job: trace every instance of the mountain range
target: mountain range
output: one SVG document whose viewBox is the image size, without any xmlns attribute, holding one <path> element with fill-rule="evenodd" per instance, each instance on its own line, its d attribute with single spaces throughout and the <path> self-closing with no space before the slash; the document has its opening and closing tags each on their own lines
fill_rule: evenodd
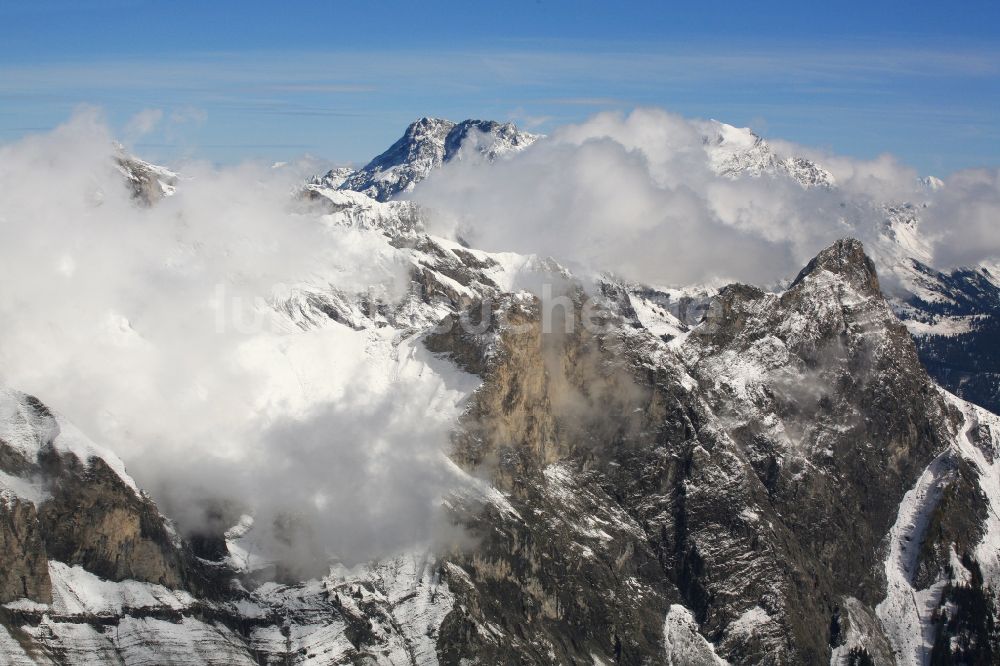
<svg viewBox="0 0 1000 666">
<path fill-rule="evenodd" d="M 407 289 L 402 299 L 376 301 L 330 284 L 303 285 L 269 304 L 288 329 L 286 346 L 311 352 L 305 337 L 319 331 L 339 348 L 364 349 L 364 362 L 388 377 L 411 377 L 428 406 L 454 420 L 446 465 L 455 482 L 442 501 L 449 523 L 461 528 L 464 540 L 360 564 L 333 562 L 318 575 L 297 570 L 268 548 L 253 517 L 220 505 L 215 523 L 185 534 L 131 478 L 121 460 L 59 415 L 58 407 L 9 387 L 0 392 L 0 653 L 6 663 L 249 664 L 988 664 L 1000 661 L 1000 344 L 1000 282 L 990 266 L 936 271 L 920 226 L 921 202 L 881 202 L 877 210 L 884 223 L 868 246 L 849 237 L 832 243 L 780 286 L 654 287 L 607 274 L 598 280 L 599 324 L 590 326 L 593 288 L 551 258 L 485 251 L 428 232 L 421 207 L 404 197 L 449 162 L 507 160 L 541 139 L 509 124 L 422 118 L 385 152 L 360 169 L 334 169 L 303 184 L 295 197 L 327 223 L 381 238 L 407 256 Z M 807 158 L 781 156 L 753 132 L 711 121 L 700 126 L 707 159 L 720 178 L 780 178 L 837 192 L 833 173 Z M 174 173 L 120 152 L 116 164 L 139 205 L 154 206 L 183 186 Z M 561 286 L 562 306 L 554 333 L 547 328 L 547 303 L 525 286 L 543 281 Z M 305 385 L 341 381 L 320 366 L 297 378 Z"/>
</svg>

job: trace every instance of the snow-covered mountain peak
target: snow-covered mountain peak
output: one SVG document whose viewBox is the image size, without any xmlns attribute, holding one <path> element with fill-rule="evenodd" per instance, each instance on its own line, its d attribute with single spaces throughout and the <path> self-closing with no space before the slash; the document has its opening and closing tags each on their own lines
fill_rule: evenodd
<svg viewBox="0 0 1000 666">
<path fill-rule="evenodd" d="M 463 148 L 469 147 L 489 161 L 522 150 L 532 144 L 538 136 L 520 131 L 514 124 L 480 120 L 467 120 L 457 123 L 448 120 L 424 117 L 410 124 L 400 139 L 361 169 L 347 176 L 338 187 L 364 193 L 380 201 L 385 201 L 402 192 L 408 191 L 442 164 L 462 155 Z"/>
<path fill-rule="evenodd" d="M 921 184 L 927 189 L 931 191 L 936 191 L 944 187 L 945 183 L 940 178 L 933 176 L 927 176 L 920 179 Z"/>
<path fill-rule="evenodd" d="M 863 244 L 854 238 L 841 239 L 819 253 L 798 275 L 790 287 L 793 288 L 821 271 L 825 271 L 841 277 L 853 288 L 860 293 L 871 296 L 881 296 L 880 288 L 875 266 L 865 253 Z"/>
<path fill-rule="evenodd" d="M 747 150 L 766 142 L 748 127 L 739 128 L 713 119 L 707 124 L 714 136 L 706 135 L 704 139 L 706 144 L 713 144 L 719 146 L 725 146 L 733 150 Z"/>
<path fill-rule="evenodd" d="M 164 167 L 147 162 L 129 154 L 121 144 L 115 143 L 114 147 L 115 151 L 114 159 L 117 167 L 125 178 L 128 185 L 131 189 L 135 199 L 147 205 L 151 205 L 163 197 L 173 195 L 178 181 L 178 174 Z"/>
<path fill-rule="evenodd" d="M 764 175 L 785 174 L 805 187 L 831 187 L 836 183 L 833 174 L 810 160 L 796 156 L 782 157 L 777 155 L 766 141 L 749 128 L 739 128 L 714 120 L 699 124 L 703 142 L 712 169 L 720 175 L 733 178 L 744 176 L 758 177 Z"/>
</svg>

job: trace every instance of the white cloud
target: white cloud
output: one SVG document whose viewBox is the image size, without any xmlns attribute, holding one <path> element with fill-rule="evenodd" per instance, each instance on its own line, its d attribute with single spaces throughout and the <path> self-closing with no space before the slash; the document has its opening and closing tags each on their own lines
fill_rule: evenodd
<svg viewBox="0 0 1000 666">
<path fill-rule="evenodd" d="M 163 118 L 163 111 L 160 109 L 144 109 L 133 116 L 128 122 L 125 127 L 125 135 L 131 140 L 136 139 L 148 134 L 154 130 Z"/>
<path fill-rule="evenodd" d="M 983 261 L 995 261 L 1000 259 L 1000 169 L 974 169 L 955 173 L 945 179 L 945 186 L 936 191 L 933 203 L 923 215 L 926 220 L 925 231 L 934 239 L 935 261 L 940 267 L 974 266 Z"/>
<path fill-rule="evenodd" d="M 653 109 L 639 109 L 629 114 L 601 113 L 582 124 L 562 126 L 521 154 L 494 164 L 450 164 L 416 188 L 413 197 L 432 211 L 432 221 L 439 233 L 456 233 L 478 247 L 549 255 L 578 268 L 613 271 L 647 283 L 672 285 L 733 279 L 765 285 L 793 277 L 805 262 L 838 237 L 854 236 L 869 244 L 878 240 L 885 217 L 880 203 L 909 202 L 926 207 L 927 231 L 936 237 L 936 256 L 943 267 L 958 261 L 974 263 L 997 255 L 997 237 L 989 222 L 995 209 L 996 171 L 957 173 L 939 193 L 921 187 L 917 173 L 888 155 L 862 161 L 776 141 L 774 145 L 778 157 L 803 156 L 814 159 L 835 176 L 837 188 L 804 188 L 787 176 L 722 178 L 712 170 L 704 139 L 714 126 Z"/>
<path fill-rule="evenodd" d="M 292 325 L 240 327 L 233 320 L 232 308 L 259 315 L 256 304 L 290 286 L 305 283 L 321 290 L 333 284 L 348 293 L 376 288 L 387 297 L 398 296 L 406 283 L 406 259 L 379 234 L 323 225 L 318 216 L 293 207 L 290 193 L 304 181 L 301 170 L 250 164 L 220 170 L 201 164 L 185 164 L 179 192 L 148 208 L 135 205 L 112 159 L 112 138 L 99 113 L 87 109 L 59 128 L 0 148 L 0 382 L 34 394 L 123 457 L 139 481 L 188 525 L 196 523 L 200 499 L 223 496 L 255 510 L 265 520 L 286 511 L 302 517 L 303 540 L 322 550 L 360 559 L 404 547 L 415 534 L 424 537 L 435 527 L 434 499 L 442 493 L 440 451 L 447 443 L 445 421 L 428 419 L 426 393 L 444 389 L 393 374 L 371 363 L 362 338 L 302 334 Z M 310 511 L 304 498 L 323 495 L 338 511 Z M 320 387 L 303 386 L 306 372 Z"/>
</svg>

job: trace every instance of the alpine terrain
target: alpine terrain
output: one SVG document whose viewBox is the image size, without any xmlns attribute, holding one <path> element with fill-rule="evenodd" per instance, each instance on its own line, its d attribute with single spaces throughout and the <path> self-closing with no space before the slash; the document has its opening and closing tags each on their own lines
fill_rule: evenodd
<svg viewBox="0 0 1000 666">
<path fill-rule="evenodd" d="M 412 381 L 428 417 L 449 423 L 450 445 L 442 474 L 455 481 L 440 502 L 460 538 L 436 540 L 432 548 L 362 563 L 332 561 L 319 572 L 295 570 L 260 540 L 255 517 L 223 505 L 200 531 L 183 530 L 134 482 L 121 459 L 62 417 L 59 406 L 10 386 L 0 389 L 0 664 L 669 664 L 673 665 L 778 664 L 1000 664 L 1000 344 L 1000 278 L 989 265 L 937 272 L 921 230 L 922 201 L 872 203 L 881 226 L 866 243 L 843 237 L 780 284 L 662 288 L 604 274 L 595 284 L 547 257 L 481 250 L 429 232 L 424 212 L 407 194 L 449 163 L 508 161 L 543 140 L 508 123 L 421 118 L 389 149 L 361 169 L 339 168 L 313 178 L 293 194 L 294 205 L 332 228 L 348 228 L 402 253 L 407 262 L 405 295 L 387 299 L 320 280 L 299 286 L 268 303 L 286 357 L 307 359 L 290 371 L 303 392 L 324 391 L 364 365 L 374 376 Z M 700 124 L 706 158 L 719 178 L 782 179 L 838 193 L 833 173 L 807 158 L 783 156 L 751 131 L 711 121 Z M 115 162 L 137 206 L 157 207 L 184 192 L 183 177 L 119 151 Z M 533 286 L 556 285 L 556 307 Z M 318 349 L 345 349 L 326 367 Z"/>
</svg>

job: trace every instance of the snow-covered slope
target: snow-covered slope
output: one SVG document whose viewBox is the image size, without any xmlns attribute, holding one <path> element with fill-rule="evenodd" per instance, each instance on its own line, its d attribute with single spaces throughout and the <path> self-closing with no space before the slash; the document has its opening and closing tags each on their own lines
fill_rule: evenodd
<svg viewBox="0 0 1000 666">
<path fill-rule="evenodd" d="M 91 442 L 75 427 L 54 414 L 34 397 L 0 386 L 0 439 L 8 455 L 18 457 L 26 461 L 35 461 L 44 449 L 50 449 L 60 455 L 72 455 L 85 464 L 92 459 L 99 459 L 118 475 L 119 479 L 130 488 L 137 490 L 134 480 L 126 473 L 124 463 L 112 452 Z M 15 484 L 30 484 L 30 477 L 18 479 L 8 476 L 9 486 L 0 491 L 16 493 Z M 31 496 L 25 494 L 24 498 L 34 501 Z"/>
</svg>

